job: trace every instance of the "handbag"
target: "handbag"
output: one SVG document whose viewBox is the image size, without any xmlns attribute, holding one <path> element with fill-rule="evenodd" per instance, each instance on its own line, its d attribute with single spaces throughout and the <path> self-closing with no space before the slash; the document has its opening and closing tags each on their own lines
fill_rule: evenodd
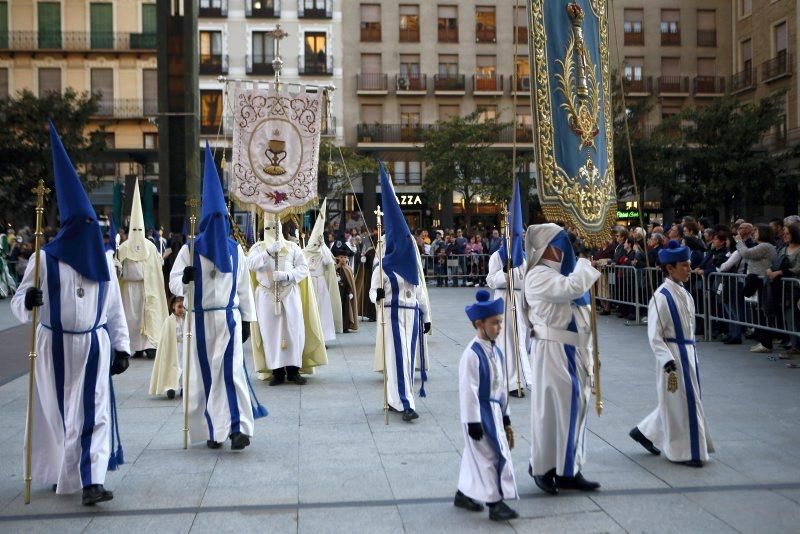
<svg viewBox="0 0 800 534">
<path fill-rule="evenodd" d="M 751 273 L 746 275 L 743 291 L 744 297 L 751 297 L 756 294 L 763 284 L 762 279 L 759 275 Z"/>
</svg>

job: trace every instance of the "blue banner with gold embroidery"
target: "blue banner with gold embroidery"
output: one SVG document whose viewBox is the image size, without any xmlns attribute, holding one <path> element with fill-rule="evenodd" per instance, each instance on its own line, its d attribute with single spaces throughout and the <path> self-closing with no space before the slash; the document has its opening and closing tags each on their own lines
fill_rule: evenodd
<svg viewBox="0 0 800 534">
<path fill-rule="evenodd" d="M 546 219 L 578 228 L 587 243 L 601 246 L 608 243 L 611 225 L 616 221 L 616 192 L 613 161 L 613 125 L 609 57 L 608 8 L 606 0 L 528 0 L 529 30 L 529 45 L 531 61 L 532 96 L 531 101 L 536 130 L 539 199 Z"/>
</svg>

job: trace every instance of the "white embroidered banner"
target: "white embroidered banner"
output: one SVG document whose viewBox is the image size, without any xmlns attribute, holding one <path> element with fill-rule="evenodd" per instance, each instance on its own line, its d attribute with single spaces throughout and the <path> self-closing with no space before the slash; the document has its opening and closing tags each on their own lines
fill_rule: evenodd
<svg viewBox="0 0 800 534">
<path fill-rule="evenodd" d="M 238 203 L 249 205 L 256 205 L 267 212 L 278 213 L 290 210 L 300 212 L 317 199 L 318 168 L 321 122 L 324 109 L 324 95 L 322 91 L 314 93 L 303 91 L 293 93 L 285 84 L 278 92 L 271 84 L 268 88 L 240 89 L 235 93 L 232 165 L 230 192 Z"/>
</svg>

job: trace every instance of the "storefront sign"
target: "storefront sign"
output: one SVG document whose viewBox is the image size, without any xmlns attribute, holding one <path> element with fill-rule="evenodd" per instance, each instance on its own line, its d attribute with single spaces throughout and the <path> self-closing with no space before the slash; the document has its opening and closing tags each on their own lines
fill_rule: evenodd
<svg viewBox="0 0 800 534">
<path fill-rule="evenodd" d="M 617 210 L 617 219 L 638 219 L 640 215 L 639 210 L 627 210 L 623 211 L 621 210 Z"/>
<path fill-rule="evenodd" d="M 397 195 L 398 202 L 400 206 L 423 206 L 422 194 L 407 194 L 401 193 Z"/>
</svg>

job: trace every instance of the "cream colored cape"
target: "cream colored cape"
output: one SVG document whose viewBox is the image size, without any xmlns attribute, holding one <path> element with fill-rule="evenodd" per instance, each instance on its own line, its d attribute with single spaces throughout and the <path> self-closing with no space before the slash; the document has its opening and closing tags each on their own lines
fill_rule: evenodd
<svg viewBox="0 0 800 534">
<path fill-rule="evenodd" d="M 174 315 L 169 315 L 163 324 L 151 375 L 149 395 L 162 395 L 169 389 L 179 390 L 181 386 L 180 382 L 179 359 L 183 357 L 182 350 L 179 350 L 179 345 L 176 334 L 176 319 Z"/>
<path fill-rule="evenodd" d="M 161 329 L 168 314 L 168 309 L 164 285 L 161 256 L 152 241 L 146 240 L 145 247 L 148 253 L 145 260 L 144 273 L 145 303 L 144 320 L 141 326 L 141 334 L 147 337 L 149 341 L 156 346 L 161 336 Z M 127 242 L 123 242 L 118 249 L 117 259 L 121 263 L 128 259 L 128 251 Z M 121 279 L 119 282 L 122 290 L 125 288 L 126 281 Z"/>
</svg>

